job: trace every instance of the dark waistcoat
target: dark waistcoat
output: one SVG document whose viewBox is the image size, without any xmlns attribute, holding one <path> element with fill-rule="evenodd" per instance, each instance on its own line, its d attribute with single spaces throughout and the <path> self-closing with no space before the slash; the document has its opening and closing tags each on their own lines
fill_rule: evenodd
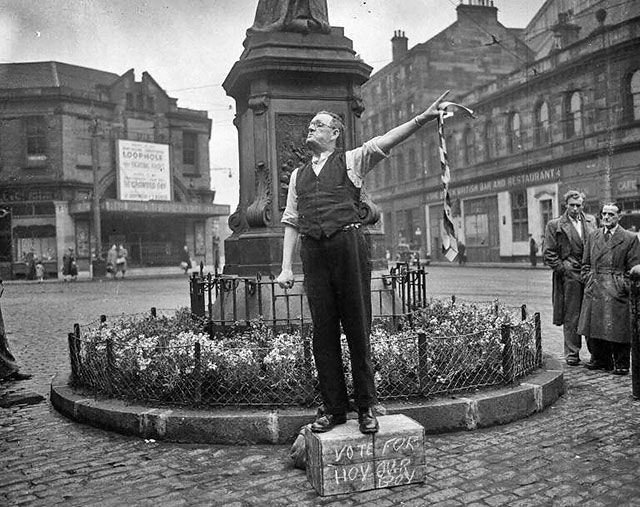
<svg viewBox="0 0 640 507">
<path fill-rule="evenodd" d="M 360 191 L 348 177 L 344 152 L 335 152 L 327 159 L 318 177 L 314 172 L 310 161 L 299 170 L 296 182 L 296 190 L 298 198 L 298 225 L 300 233 L 318 239 L 324 236 L 329 237 L 346 225 L 360 222 L 358 207 L 360 196 Z"/>
</svg>

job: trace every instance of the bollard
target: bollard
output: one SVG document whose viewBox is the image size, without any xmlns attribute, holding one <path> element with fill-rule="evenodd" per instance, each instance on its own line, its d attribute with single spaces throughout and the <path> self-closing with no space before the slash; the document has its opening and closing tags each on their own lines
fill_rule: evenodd
<svg viewBox="0 0 640 507">
<path fill-rule="evenodd" d="M 631 356 L 632 362 L 631 366 L 632 376 L 632 395 L 635 400 L 640 400 L 640 266 L 636 266 L 631 270 L 630 277 L 630 287 L 631 347 Z"/>
<path fill-rule="evenodd" d="M 535 348 L 536 352 L 535 364 L 538 367 L 542 367 L 543 363 L 542 348 L 542 343 L 541 322 L 540 313 L 536 312 L 534 315 L 535 342 Z"/>
<path fill-rule="evenodd" d="M 78 378 L 78 365 L 79 353 L 78 348 L 79 344 L 74 333 L 68 333 L 68 341 L 70 357 L 71 371 L 71 379 L 74 384 Z"/>
<path fill-rule="evenodd" d="M 195 273 L 193 273 L 190 279 L 190 303 L 192 315 L 193 314 L 200 317 L 205 317 L 205 300 L 203 286 L 203 279 Z"/>
</svg>

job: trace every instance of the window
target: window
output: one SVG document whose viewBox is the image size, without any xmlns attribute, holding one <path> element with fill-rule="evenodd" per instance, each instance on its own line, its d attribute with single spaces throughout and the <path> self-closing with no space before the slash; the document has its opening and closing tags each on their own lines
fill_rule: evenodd
<svg viewBox="0 0 640 507">
<path fill-rule="evenodd" d="M 540 206 L 542 222 L 542 228 L 544 229 L 549 221 L 553 218 L 553 214 L 552 201 L 551 199 L 545 199 L 540 201 Z"/>
<path fill-rule="evenodd" d="M 399 153 L 396 158 L 396 165 L 397 181 L 400 182 L 405 180 L 405 175 L 406 173 L 405 168 L 404 157 L 402 153 Z"/>
<path fill-rule="evenodd" d="M 537 107 L 535 111 L 535 121 L 534 134 L 536 146 L 546 146 L 550 141 L 549 118 L 549 111 L 547 103 L 543 101 Z"/>
<path fill-rule="evenodd" d="M 197 134 L 189 132 L 183 132 L 183 145 L 182 149 L 183 159 L 183 164 L 191 166 L 196 166 L 197 156 Z"/>
<path fill-rule="evenodd" d="M 474 132 L 472 128 L 468 126 L 465 131 L 464 136 L 464 159 L 465 165 L 471 165 L 475 163 L 475 145 Z"/>
<path fill-rule="evenodd" d="M 497 153 L 497 134 L 495 125 L 492 120 L 488 120 L 485 126 L 485 159 L 489 160 L 496 157 Z"/>
<path fill-rule="evenodd" d="M 507 139 L 508 147 L 508 151 L 512 154 L 518 152 L 522 148 L 521 143 L 521 132 L 520 128 L 521 124 L 520 119 L 520 115 L 516 112 L 509 114 L 508 123 L 508 135 Z"/>
<path fill-rule="evenodd" d="M 145 109 L 144 108 L 144 95 L 140 94 L 136 95 L 136 109 L 141 110 Z"/>
<path fill-rule="evenodd" d="M 415 149 L 411 148 L 408 153 L 408 176 L 410 180 L 415 179 L 418 173 L 416 160 Z"/>
<path fill-rule="evenodd" d="M 636 70 L 632 75 L 629 82 L 629 97 L 630 107 L 632 114 L 630 115 L 631 119 L 636 121 L 640 120 L 640 70 Z"/>
<path fill-rule="evenodd" d="M 153 112 L 155 109 L 155 100 L 153 96 L 148 96 L 146 97 L 147 105 L 147 110 L 151 112 Z"/>
<path fill-rule="evenodd" d="M 526 190 L 516 191 L 511 193 L 511 204 L 512 226 L 512 241 L 528 241 L 528 223 L 527 200 Z"/>
<path fill-rule="evenodd" d="M 573 92 L 569 97 L 566 121 L 566 129 L 567 137 L 570 138 L 578 136 L 582 134 L 582 99 L 579 92 Z"/>
<path fill-rule="evenodd" d="M 26 152 L 28 160 L 46 160 L 46 125 L 45 118 L 41 116 L 32 116 L 26 118 Z"/>
</svg>

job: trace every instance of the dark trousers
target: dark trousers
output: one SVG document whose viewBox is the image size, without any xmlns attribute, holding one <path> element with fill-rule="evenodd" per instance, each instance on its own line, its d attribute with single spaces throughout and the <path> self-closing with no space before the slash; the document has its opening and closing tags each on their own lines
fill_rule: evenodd
<svg viewBox="0 0 640 507">
<path fill-rule="evenodd" d="M 376 402 L 370 343 L 371 315 L 371 266 L 368 247 L 362 229 L 350 229 L 336 233 L 333 237 L 317 240 L 306 236 L 302 237 L 301 252 L 305 287 L 313 322 L 313 352 L 326 413 L 338 414 L 348 411 L 349 404 L 341 353 L 340 323 L 344 331 L 350 352 L 355 400 L 357 407 L 370 407 Z"/>
<path fill-rule="evenodd" d="M 564 345 L 564 351 L 565 359 L 570 360 L 578 360 L 581 347 L 582 339 L 581 335 L 577 333 L 577 329 L 583 296 L 584 287 L 581 281 L 574 278 L 570 275 L 564 277 L 563 287 L 564 307 L 564 321 L 563 325 Z M 587 349 L 591 351 L 589 340 L 587 340 Z"/>
<path fill-rule="evenodd" d="M 599 363 L 607 369 L 615 368 L 626 369 L 630 369 L 630 344 L 614 342 L 600 339 L 590 339 L 594 360 Z"/>
</svg>

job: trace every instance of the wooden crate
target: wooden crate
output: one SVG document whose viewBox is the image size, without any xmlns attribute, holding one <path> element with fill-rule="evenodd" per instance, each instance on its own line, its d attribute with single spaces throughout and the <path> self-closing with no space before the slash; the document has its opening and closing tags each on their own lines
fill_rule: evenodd
<svg viewBox="0 0 640 507">
<path fill-rule="evenodd" d="M 337 426 L 327 433 L 314 433 L 307 431 L 305 437 L 306 455 L 307 459 L 306 470 L 307 477 L 318 494 L 324 496 L 424 482 L 424 428 L 411 418 L 399 414 L 378 417 L 380 428 L 378 433 L 366 435 L 359 432 L 357 420 L 348 420 L 346 424 Z"/>
</svg>

